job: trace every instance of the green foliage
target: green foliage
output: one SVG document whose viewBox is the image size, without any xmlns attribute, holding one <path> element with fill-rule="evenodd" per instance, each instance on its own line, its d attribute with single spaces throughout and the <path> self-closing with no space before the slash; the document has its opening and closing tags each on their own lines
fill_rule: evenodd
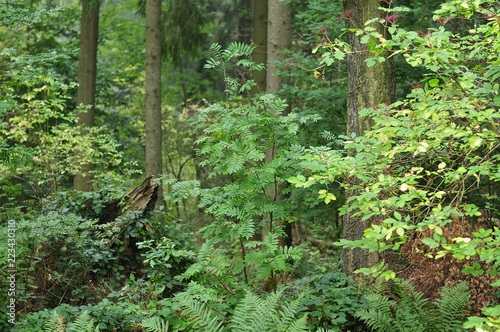
<svg viewBox="0 0 500 332">
<path fill-rule="evenodd" d="M 493 266 L 488 272 L 478 263 L 465 268 L 463 273 L 498 275 L 498 228 L 480 230 L 471 237 L 444 239 L 445 225 L 455 217 L 479 218 L 479 213 L 498 214 L 498 194 L 494 186 L 498 180 L 498 13 L 493 1 L 447 1 L 431 24 L 419 16 L 419 27 L 433 27 L 428 34 L 417 32 L 401 20 L 390 27 L 394 38 L 385 40 L 366 27 L 358 30 L 374 55 L 369 64 L 382 61 L 381 52 L 388 49 L 399 59 L 408 61 L 403 77 L 415 77 L 421 72 L 429 74 L 401 103 L 364 112 L 378 123 L 366 137 L 337 137 L 345 125 L 345 62 L 336 62 L 348 52 L 340 38 L 332 41 L 326 34 L 340 31 L 342 4 L 323 0 L 291 1 L 296 15 L 295 46 L 289 54 L 293 60 L 279 73 L 292 79 L 281 91 L 288 101 L 265 93 L 248 104 L 244 96 L 255 83 L 231 79 L 233 68 L 242 78 L 263 67 L 247 59 L 255 47 L 241 43 L 212 46 L 208 74 L 201 72 L 198 41 L 205 38 L 226 40 L 238 15 L 222 15 L 236 12 L 238 3 L 227 1 L 175 1 L 165 2 L 166 59 L 177 65 L 167 67 L 162 93 L 167 152 L 163 154 L 172 181 L 167 183 L 172 210 L 187 222 L 195 223 L 202 208 L 211 219 L 198 233 L 206 240 L 195 253 L 192 228 L 159 210 L 153 217 L 132 215 L 107 225 L 97 225 L 108 203 L 121 197 L 132 185 L 133 180 L 112 175 L 114 171 L 130 173 L 126 168 L 143 165 L 143 64 L 141 31 L 145 22 L 134 14 L 134 0 L 103 5 L 101 13 L 98 75 L 97 122 L 109 124 L 77 139 L 74 97 L 76 67 L 74 63 L 76 46 L 78 6 L 69 5 L 64 18 L 54 20 L 52 11 L 40 6 L 12 0 L 0 9 L 2 52 L 2 97 L 0 101 L 0 184 L 0 222 L 15 218 L 18 229 L 18 270 L 19 300 L 28 312 L 70 301 L 78 307 L 64 305 L 22 316 L 18 329 L 25 331 L 51 329 L 86 330 L 92 318 L 100 331 L 233 330 L 269 331 L 314 329 L 320 326 L 336 331 L 357 329 L 354 312 L 366 312 L 367 304 L 340 269 L 321 260 L 304 262 L 305 246 L 279 247 L 284 225 L 296 222 L 309 233 L 329 239 L 339 234 L 338 209 L 343 203 L 343 191 L 351 188 L 340 177 L 360 177 L 362 191 L 341 210 L 357 209 L 366 221 L 375 220 L 363 241 L 338 243 L 374 251 L 397 250 L 413 231 L 429 229 L 435 234 L 424 241 L 438 257 L 450 253 L 458 258 L 476 256 Z M 441 323 L 441 330 L 459 330 L 462 293 L 447 289 L 438 303 L 428 303 L 408 286 L 400 286 L 371 299 L 379 320 L 389 319 L 410 331 L 419 331 L 421 316 L 427 313 Z M 67 190 L 80 163 L 95 162 L 97 181 L 91 193 L 79 193 Z M 464 328 L 495 329 L 498 325 L 498 307 L 483 308 L 486 317 L 470 317 Z M 216 94 L 219 84 L 206 79 L 220 70 L 224 77 L 226 100 L 200 109 Z M 50 288 L 33 289 L 38 276 L 50 276 Z M 363 271 L 390 279 L 395 275 L 381 267 Z M 428 9 L 423 1 L 416 0 L 410 16 Z M 328 46 L 317 67 L 318 55 L 312 44 Z M 449 15 L 461 20 L 460 24 L 440 26 Z M 277 290 L 279 282 L 292 284 L 288 291 Z M 139 242 L 139 251 L 132 254 L 130 244 Z M 387 12 L 389 17 L 406 9 L 397 8 Z M 198 152 L 196 159 L 191 147 L 196 140 Z M 189 117 L 196 132 L 186 128 Z M 336 71 L 323 70 L 335 62 Z M 304 78 L 303 68 L 310 68 L 311 74 Z M 396 314 L 387 311 L 387 306 L 397 307 Z M 201 12 L 209 24 L 200 24 Z"/>
<path fill-rule="evenodd" d="M 13 151 L 5 154 L 11 162 L 1 164 L 2 177 L 9 178 L 15 177 L 30 186 L 26 193 L 41 198 L 49 192 L 54 192 L 67 183 L 83 164 L 91 162 L 97 166 L 94 173 L 99 174 L 104 170 L 118 165 L 121 161 L 121 155 L 115 143 L 102 127 L 91 128 L 88 134 L 81 136 L 75 125 L 77 121 L 76 110 L 72 104 L 72 93 L 76 87 L 76 82 L 67 83 L 57 70 L 58 64 L 69 59 L 68 54 L 54 51 L 32 54 L 24 54 L 13 49 L 6 49 L 3 53 L 3 57 L 8 57 L 8 61 L 4 68 L 5 73 L 3 79 L 0 115 L 1 120 L 0 133 L 7 143 L 2 143 L 2 148 Z M 32 156 L 30 162 L 19 163 L 27 156 Z M 18 10 L 23 11 L 24 5 L 19 5 Z M 46 15 L 40 12 L 40 19 Z"/>
<path fill-rule="evenodd" d="M 482 313 L 487 317 L 482 317 L 474 316 L 468 317 L 468 321 L 464 323 L 463 327 L 467 329 L 475 328 L 475 331 L 492 331 L 490 332 L 497 331 L 500 327 L 500 305 L 493 306 L 482 308 Z"/>
<path fill-rule="evenodd" d="M 155 317 L 147 318 L 141 322 L 140 326 L 146 328 L 145 332 L 168 332 L 169 330 L 169 323 L 164 321 L 160 317 L 156 316 Z"/>
<path fill-rule="evenodd" d="M 154 240 L 148 240 L 138 243 L 138 248 L 144 250 L 141 254 L 144 258 L 143 263 L 148 265 L 150 269 L 148 271 L 147 276 L 151 282 L 155 284 L 157 294 L 161 294 L 164 289 L 171 289 L 181 284 L 174 277 L 185 271 L 187 265 L 193 261 L 195 255 L 194 251 L 178 249 L 175 244 L 171 239 L 164 238 L 153 246 Z"/>
<path fill-rule="evenodd" d="M 200 51 L 199 46 L 206 40 L 206 33 L 204 27 L 206 23 L 206 19 L 201 11 L 199 6 L 196 1 L 188 0 L 176 0 L 167 2 L 168 8 L 165 10 L 169 13 L 163 23 L 164 39 L 162 44 L 162 48 L 164 55 L 170 64 L 176 66 L 181 62 L 183 57 L 188 57 L 195 58 Z"/>
<path fill-rule="evenodd" d="M 124 295 L 113 302 L 111 299 L 105 299 L 95 304 L 89 304 L 77 307 L 66 305 L 59 306 L 52 310 L 46 309 L 34 313 L 22 315 L 17 324 L 20 330 L 30 332 L 42 331 L 47 326 L 47 322 L 51 320 L 55 317 L 63 323 L 74 321 L 78 317 L 85 313 L 91 316 L 95 326 L 99 328 L 99 331 L 106 332 L 120 331 L 127 332 L 137 331 L 141 326 L 146 328 L 146 324 L 156 332 L 155 328 L 165 328 L 168 322 L 170 329 L 180 330 L 184 330 L 188 327 L 188 323 L 184 319 L 178 315 L 181 308 L 179 303 L 170 299 L 163 299 L 158 301 L 140 302 L 135 303 L 129 300 L 128 296 Z M 68 328 L 73 327 L 68 323 Z"/>
<path fill-rule="evenodd" d="M 366 301 L 356 289 L 353 285 L 354 283 L 351 277 L 342 272 L 339 268 L 334 268 L 330 271 L 325 273 L 316 273 L 295 281 L 294 285 L 303 285 L 311 289 L 304 298 L 302 304 L 308 306 L 309 318 L 309 323 L 311 327 L 323 326 L 331 328 L 335 331 L 343 331 L 351 328 L 356 323 L 354 318 L 356 311 L 366 308 Z"/>
<path fill-rule="evenodd" d="M 498 229 L 489 223 L 490 229 L 479 230 L 470 237 L 445 238 L 443 230 L 455 218 L 468 218 L 472 222 L 482 216 L 490 217 L 498 214 L 498 196 L 495 187 L 500 175 L 498 110 L 499 44 L 497 36 L 500 30 L 498 8 L 493 1 L 447 1 L 435 13 L 434 19 L 440 27 L 430 29 L 425 33 L 403 29 L 395 20 L 409 9 L 401 7 L 388 8 L 385 20 L 374 19 L 356 30 L 374 56 L 366 61 L 368 66 L 386 60 L 381 56 L 384 51 L 390 52 L 391 56 L 402 55 L 410 66 L 422 68 L 428 73 L 419 85 L 415 85 L 406 98 L 391 105 L 380 105 L 361 111 L 359 115 L 373 118 L 376 124 L 362 137 L 339 136 L 344 142 L 344 150 L 315 152 L 308 150 L 303 162 L 312 170 L 310 177 L 298 174 L 288 180 L 298 188 L 335 182 L 347 190 L 356 190 L 356 194 L 341 208 L 342 214 L 349 212 L 372 224 L 365 232 L 363 239 L 354 241 L 340 240 L 337 245 L 362 248 L 371 251 L 398 250 L 412 232 L 430 229 L 432 236 L 421 241 L 434 250 L 436 259 L 450 253 L 459 260 L 477 255 L 482 261 L 492 264 L 491 275 L 498 274 Z M 338 59 L 343 59 L 350 51 L 349 46 L 338 38 L 326 45 L 326 52 L 322 61 L 328 66 Z M 384 24 L 392 20 L 388 30 L 393 38 L 387 38 L 375 32 L 369 24 Z M 382 271 L 384 266 L 357 271 L 394 278 L 394 271 Z M 461 29 L 454 29 L 446 23 L 451 19 L 466 22 Z M 484 273 L 478 266 L 465 268 L 466 273 Z M 331 193 L 327 188 L 319 193 L 323 200 Z"/>
<path fill-rule="evenodd" d="M 216 43 L 212 44 L 211 51 L 213 58 L 208 59 L 204 67 L 204 68 L 209 69 L 221 68 L 223 70 L 224 78 L 224 82 L 226 86 L 226 97 L 234 97 L 249 89 L 256 84 L 252 79 L 242 84 L 238 83 L 238 81 L 227 74 L 227 68 L 230 61 L 238 57 L 244 57 L 236 63 L 236 66 L 240 66 L 252 71 L 259 71 L 264 69 L 264 64 L 257 64 L 247 59 L 255 48 L 255 45 L 250 45 L 243 43 L 233 42 L 227 47 L 229 48 L 223 50 L 221 45 Z"/>
<path fill-rule="evenodd" d="M 231 107 L 229 102 L 211 105 L 200 112 L 192 121 L 194 128 L 203 133 L 196 142 L 199 148 L 198 155 L 204 158 L 199 164 L 211 170 L 209 177 L 218 177 L 227 181 L 224 186 L 206 189 L 202 189 L 198 181 L 176 183 L 171 185 L 172 190 L 168 197 L 175 201 L 191 196 L 200 196 L 199 207 L 214 217 L 214 221 L 200 230 L 208 240 L 199 250 L 197 262 L 186 271 L 186 277 L 207 273 L 219 277 L 232 279 L 242 273 L 246 283 L 250 285 L 253 268 L 257 280 L 274 279 L 274 271 L 287 272 L 300 255 L 299 251 L 293 248 L 279 248 L 277 239 L 283 235 L 281 228 L 276 225 L 277 221 L 287 222 L 292 205 L 287 197 L 278 197 L 288 194 L 289 190 L 280 186 L 290 174 L 298 154 L 297 135 L 300 123 L 317 120 L 313 116 L 302 117 L 295 114 L 282 115 L 286 106 L 284 101 L 271 95 L 260 96 L 252 105 Z M 206 66 L 210 68 L 225 67 L 233 58 L 250 54 L 254 47 L 234 42 L 227 50 L 222 50 L 220 45 L 214 44 L 212 48 L 214 56 Z M 226 78 L 228 95 L 232 97 L 246 89 L 233 79 Z M 266 230 L 267 234 L 261 241 L 249 241 L 249 239 L 262 229 Z M 248 60 L 240 59 L 238 65 L 254 69 L 255 65 Z M 272 160 L 266 161 L 266 155 L 270 151 L 274 156 Z M 230 265 L 233 276 L 229 277 L 226 272 Z M 219 242 L 230 246 L 215 248 Z M 277 188 L 274 194 L 268 194 L 271 188 Z M 236 256 L 230 252 L 237 248 L 239 252 Z"/>
<path fill-rule="evenodd" d="M 27 27 L 32 26 L 44 20 L 50 20 L 59 16 L 62 10 L 61 6 L 55 9 L 50 8 L 47 3 L 37 4 L 26 6 L 24 2 L 19 0 L 13 1 L 4 1 L 0 2 L 0 26 L 5 27 L 0 33 L 0 42 L 13 39 L 19 42 L 26 42 L 27 40 L 23 30 Z"/>
<path fill-rule="evenodd" d="M 400 331 L 430 332 L 435 331 L 466 331 L 461 327 L 466 316 L 466 310 L 469 304 L 469 294 L 466 283 L 459 284 L 451 288 L 445 287 L 440 292 L 440 298 L 435 302 L 429 302 L 424 298 L 422 293 L 416 291 L 410 282 L 396 279 L 393 283 L 378 282 L 371 286 L 372 290 L 365 296 L 369 303 L 370 309 L 357 311 L 356 316 L 365 321 L 372 330 L 381 332 Z"/>
<path fill-rule="evenodd" d="M 490 18 L 461 39 L 442 28 L 433 30 L 425 37 L 421 37 L 415 32 L 399 31 L 397 24 L 390 29 L 393 34 L 392 42 L 384 41 L 380 47 L 390 48 L 399 53 L 404 53 L 408 61 L 417 66 L 424 66 L 435 73 L 424 80 L 425 85 L 414 89 L 404 101 L 397 102 L 388 107 L 379 106 L 375 109 L 362 111 L 362 115 L 373 117 L 376 123 L 372 130 L 363 137 L 344 137 L 346 153 L 326 152 L 320 155 L 310 153 L 306 160 L 326 160 L 317 167 L 317 172 L 307 179 L 300 175 L 290 178 L 291 182 L 300 187 L 337 180 L 343 175 L 356 177 L 362 181 L 359 195 L 351 198 L 348 205 L 344 206 L 343 211 L 355 211 L 366 220 L 380 216 L 384 222 L 374 224 L 365 233 L 365 239 L 351 244 L 371 251 L 392 249 L 397 250 L 409 231 L 427 228 L 434 230 L 434 237 L 423 241 L 433 248 L 444 247 L 438 256 L 450 252 L 460 259 L 474 255 L 478 242 L 458 238 L 449 243 L 442 236 L 442 228 L 454 218 L 464 216 L 475 217 L 481 214 L 479 207 L 472 203 L 474 196 L 486 197 L 486 193 L 477 189 L 480 182 L 486 184 L 498 181 L 498 112 L 494 105 L 498 91 L 495 84 L 498 58 L 498 54 L 492 50 L 498 48 L 491 36 L 499 30 L 497 20 Z M 448 60 L 439 61 L 436 57 L 445 53 Z M 483 259 L 494 262 L 493 256 L 483 255 Z M 478 53 L 487 61 L 474 60 Z M 413 48 L 407 46 L 418 42 L 420 46 Z M 441 45 L 436 51 L 429 45 Z M 492 10 L 479 7 L 478 12 Z M 325 164 L 329 165 L 326 171 L 320 168 Z M 342 183 L 344 187 L 353 189 L 346 183 Z M 347 245 L 346 241 L 340 241 L 340 245 Z M 457 77 L 456 68 L 462 71 Z M 482 210 L 490 210 L 485 205 Z"/>
<path fill-rule="evenodd" d="M 100 331 L 99 328 L 94 326 L 94 320 L 92 319 L 87 311 L 81 313 L 76 319 L 73 323 L 69 322 L 65 323 L 63 316 L 59 316 L 55 311 L 52 316 L 45 325 L 44 331 L 49 332 L 61 331 L 62 332 L 89 332 Z"/>
<path fill-rule="evenodd" d="M 196 330 L 209 331 L 295 331 L 306 331 L 307 319 L 307 314 L 304 314 L 297 318 L 303 295 L 291 301 L 281 300 L 283 289 L 264 298 L 247 291 L 245 297 L 237 304 L 231 317 L 227 318 L 222 316 L 208 307 L 205 303 L 195 300 L 181 302 L 185 308 L 184 313 L 188 315 L 193 322 L 193 326 Z"/>
</svg>

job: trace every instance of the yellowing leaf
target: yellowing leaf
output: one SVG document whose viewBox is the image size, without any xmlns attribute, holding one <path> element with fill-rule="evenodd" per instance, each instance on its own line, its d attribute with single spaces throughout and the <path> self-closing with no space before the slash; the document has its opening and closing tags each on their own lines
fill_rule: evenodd
<svg viewBox="0 0 500 332">
<path fill-rule="evenodd" d="M 382 134 L 381 133 L 380 138 L 383 143 L 386 143 L 388 140 L 388 135 L 384 134 Z"/>
</svg>

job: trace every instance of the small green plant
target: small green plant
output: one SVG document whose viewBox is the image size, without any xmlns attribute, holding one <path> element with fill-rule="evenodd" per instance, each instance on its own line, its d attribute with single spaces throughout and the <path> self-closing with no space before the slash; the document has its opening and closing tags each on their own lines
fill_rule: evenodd
<svg viewBox="0 0 500 332">
<path fill-rule="evenodd" d="M 142 270 L 147 273 L 147 275 L 150 281 L 156 284 L 156 290 L 157 294 L 161 294 L 164 289 L 174 289 L 176 286 L 178 289 L 181 284 L 178 279 L 173 278 L 184 272 L 187 268 L 189 264 L 193 262 L 195 254 L 194 251 L 177 248 L 176 244 L 170 239 L 164 238 L 154 244 L 155 240 L 148 240 L 138 243 L 138 248 L 143 250 L 141 254 L 144 258 L 143 263 L 148 265 L 148 268 Z"/>
<path fill-rule="evenodd" d="M 164 321 L 164 320 L 159 317 L 155 316 L 156 317 L 147 318 L 141 322 L 140 326 L 146 328 L 146 332 L 168 332 L 169 330 L 169 323 Z"/>
<path fill-rule="evenodd" d="M 486 307 L 481 310 L 485 317 L 472 316 L 468 318 L 467 322 L 464 323 L 463 327 L 467 329 L 473 328 L 479 332 L 494 332 L 500 330 L 500 305 L 495 305 L 497 306 Z"/>
<path fill-rule="evenodd" d="M 200 331 L 213 332 L 231 331 L 238 332 L 252 332 L 256 331 L 271 332 L 291 331 L 298 332 L 307 331 L 307 314 L 303 314 L 297 317 L 303 297 L 303 295 L 291 301 L 287 301 L 282 299 L 283 288 L 275 293 L 272 293 L 266 297 L 260 297 L 248 291 L 243 299 L 237 304 L 231 317 L 226 317 L 211 309 L 204 303 L 193 299 L 182 301 L 184 312 L 193 322 L 193 328 Z"/>
<path fill-rule="evenodd" d="M 311 289 L 304 298 L 302 304 L 308 306 L 308 314 L 310 327 L 318 326 L 322 326 L 330 328 L 334 331 L 344 331 L 348 329 L 352 329 L 356 323 L 355 314 L 357 311 L 367 307 L 367 302 L 356 289 L 353 285 L 354 282 L 351 277 L 341 271 L 338 267 L 326 273 L 316 273 L 293 282 L 295 286 L 302 285 Z"/>
<path fill-rule="evenodd" d="M 63 316 L 58 315 L 54 310 L 53 314 L 50 318 L 46 323 L 44 327 L 44 332 L 100 332 L 99 328 L 94 326 L 94 320 L 92 319 L 87 311 L 83 312 L 78 316 L 74 322 L 66 322 Z"/>
<path fill-rule="evenodd" d="M 379 279 L 372 285 L 365 296 L 368 301 L 370 309 L 356 311 L 356 316 L 365 322 L 373 331 L 384 332 L 408 331 L 417 332 L 449 332 L 466 331 L 462 326 L 467 316 L 470 292 L 467 292 L 467 283 L 460 283 L 453 287 L 444 287 L 440 292 L 440 298 L 433 303 L 424 298 L 421 292 L 415 291 L 414 287 L 409 281 L 396 279 L 389 283 Z"/>
</svg>

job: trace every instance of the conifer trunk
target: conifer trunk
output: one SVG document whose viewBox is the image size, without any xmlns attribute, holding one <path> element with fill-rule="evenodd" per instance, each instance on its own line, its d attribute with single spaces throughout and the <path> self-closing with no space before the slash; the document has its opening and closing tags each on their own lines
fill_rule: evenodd
<svg viewBox="0 0 500 332">
<path fill-rule="evenodd" d="M 97 0 L 82 0 L 82 10 L 80 40 L 79 50 L 78 73 L 77 106 L 78 107 L 82 104 L 89 107 L 85 112 L 85 108 L 77 113 L 78 121 L 78 125 L 83 136 L 89 132 L 86 128 L 94 127 L 95 122 L 95 108 L 97 51 L 98 35 L 99 11 L 100 2 Z M 73 185 L 75 190 L 86 191 L 91 190 L 92 171 L 94 167 L 92 163 L 84 163 L 80 169 L 80 173 L 75 175 Z"/>
<path fill-rule="evenodd" d="M 267 64 L 267 27 L 268 5 L 268 0 L 254 0 L 253 7 L 253 41 L 256 47 L 252 55 L 253 57 L 253 61 L 258 64 Z M 257 85 L 252 87 L 251 94 L 254 95 L 264 92 L 266 89 L 266 70 L 253 72 L 253 78 L 256 84 Z"/>
<path fill-rule="evenodd" d="M 283 51 L 291 48 L 291 5 L 277 0 L 268 0 L 268 13 L 267 36 L 267 63 L 268 65 L 266 79 L 268 93 L 277 93 L 285 82 L 284 78 L 277 75 L 278 69 L 278 62 L 284 60 L 286 57 Z M 268 193 L 275 202 L 284 198 L 281 192 L 284 183 L 276 183 L 273 187 L 268 189 Z M 291 246 L 292 242 L 292 231 L 291 224 L 287 223 L 284 228 L 286 238 L 280 238 L 280 246 Z M 274 159 L 275 153 L 275 149 L 266 151 L 266 162 L 270 163 Z M 277 220 L 278 226 L 282 221 Z M 287 110 L 282 114 L 286 114 L 289 110 Z"/>
<path fill-rule="evenodd" d="M 145 151 L 146 175 L 156 177 L 162 174 L 162 149 L 161 106 L 161 0 L 146 0 L 146 59 L 145 102 L 145 118 L 146 140 Z M 162 204 L 163 197 L 161 186 L 158 191 L 158 203 Z"/>
<path fill-rule="evenodd" d="M 394 102 L 396 98 L 395 79 L 395 67 L 392 58 L 386 57 L 386 61 L 371 67 L 367 66 L 365 60 L 372 55 L 368 50 L 367 44 L 360 44 L 361 36 L 351 32 L 347 32 L 347 41 L 351 48 L 351 53 L 347 56 L 348 74 L 347 109 L 348 114 L 347 121 L 347 135 L 354 133 L 358 136 L 363 134 L 373 126 L 373 119 L 359 116 L 360 110 L 382 104 Z M 385 14 L 379 8 L 383 3 L 376 0 L 344 0 L 344 5 L 346 20 L 346 28 L 363 29 L 366 21 L 376 17 L 383 18 Z M 344 272 L 351 274 L 357 269 L 370 266 L 378 262 L 378 255 L 370 254 L 366 250 L 345 248 L 343 254 Z M 367 226 L 367 222 L 362 221 L 360 217 L 351 212 L 343 215 L 343 238 L 350 240 L 360 240 Z M 388 33 L 382 24 L 377 22 L 373 26 L 380 33 L 384 34 L 389 38 Z M 348 190 L 346 194 L 346 201 L 351 197 L 358 194 L 358 190 Z M 358 183 L 357 178 L 353 177 L 347 180 L 354 186 Z"/>
</svg>

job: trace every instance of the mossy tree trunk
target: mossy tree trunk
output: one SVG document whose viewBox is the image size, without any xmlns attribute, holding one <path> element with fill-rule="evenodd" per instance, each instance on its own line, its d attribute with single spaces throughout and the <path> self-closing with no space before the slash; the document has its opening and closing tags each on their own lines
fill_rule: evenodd
<svg viewBox="0 0 500 332">
<path fill-rule="evenodd" d="M 88 128 L 94 127 L 95 121 L 95 104 L 96 86 L 98 33 L 100 0 L 82 0 L 82 10 L 80 40 L 79 50 L 78 73 L 77 106 L 84 105 L 85 107 L 79 110 L 77 114 L 81 134 L 84 135 L 88 133 Z M 94 168 L 92 163 L 84 163 L 81 167 L 79 173 L 75 175 L 73 185 L 75 190 L 87 191 L 91 190 L 92 172 Z M 81 154 L 85 154 L 84 150 Z"/>
<path fill-rule="evenodd" d="M 352 32 L 347 32 L 347 41 L 352 49 L 347 59 L 348 68 L 347 115 L 347 135 L 354 133 L 358 136 L 363 134 L 373 126 L 373 119 L 359 116 L 359 111 L 365 108 L 375 107 L 380 104 L 388 104 L 395 101 L 396 97 L 395 78 L 395 68 L 393 60 L 386 55 L 386 61 L 370 67 L 364 61 L 371 56 L 367 45 L 360 42 L 362 36 Z M 366 21 L 375 18 L 385 18 L 385 13 L 379 9 L 384 3 L 376 0 L 344 0 L 346 28 L 351 29 L 363 29 Z M 344 271 L 349 274 L 360 268 L 370 266 L 378 262 L 378 256 L 374 254 L 369 254 L 366 250 L 345 248 L 343 254 Z M 361 239 L 369 221 L 365 222 L 358 216 L 353 216 L 353 213 L 348 213 L 343 216 L 343 238 L 350 240 L 357 240 Z M 377 22 L 372 25 L 380 33 L 390 38 L 383 24 Z M 358 194 L 358 190 L 348 190 L 346 194 L 346 201 L 351 197 Z M 358 182 L 356 178 L 352 176 L 348 181 L 355 186 Z"/>
</svg>

